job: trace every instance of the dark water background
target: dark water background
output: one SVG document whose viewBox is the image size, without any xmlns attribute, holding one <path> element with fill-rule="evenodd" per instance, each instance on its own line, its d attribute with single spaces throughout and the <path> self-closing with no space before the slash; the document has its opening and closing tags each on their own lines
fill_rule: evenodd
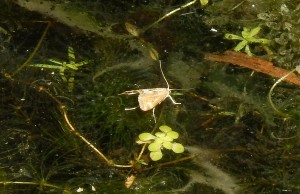
<svg viewBox="0 0 300 194">
<path fill-rule="evenodd" d="M 242 193 L 296 193 L 300 192 L 299 149 L 299 130 L 300 102 L 298 86 L 284 82 L 278 84 L 271 95 L 275 108 L 271 106 L 268 97 L 270 89 L 277 79 L 233 64 L 212 62 L 203 58 L 204 53 L 222 53 L 227 50 L 231 50 L 241 41 L 224 39 L 224 34 L 229 33 L 241 36 L 244 27 L 251 29 L 260 26 L 261 30 L 257 37 L 272 40 L 270 47 L 272 54 L 266 53 L 259 44 L 249 44 L 251 51 L 255 57 L 271 60 L 278 67 L 291 70 L 299 64 L 300 37 L 299 30 L 300 15 L 298 1 L 282 0 L 278 1 L 214 0 L 203 6 L 197 1 L 148 28 L 161 17 L 189 2 L 180 0 L 155 1 L 91 1 L 58 1 L 18 0 L 20 1 L 0 1 L 0 64 L 1 71 L 0 84 L 1 88 L 0 119 L 0 193 L 15 193 L 190 193 L 225 194 Z M 163 149 L 163 158 L 158 161 L 150 161 L 148 149 L 143 154 L 140 161 L 136 161 L 142 146 L 136 143 L 139 134 L 156 130 L 162 125 L 167 125 L 180 134 L 177 141 L 185 146 L 185 152 L 180 154 Z M 155 113 L 157 124 L 153 120 L 152 111 L 143 112 L 138 108 L 127 112 L 125 108 L 138 106 L 137 95 L 118 95 L 126 91 L 140 89 L 167 88 L 159 67 L 158 57 L 162 64 L 162 69 L 171 88 L 184 89 L 171 92 L 172 97 L 181 105 L 175 105 L 168 99 L 156 106 Z M 139 36 L 133 36 L 125 26 L 126 21 L 134 26 Z M 130 188 L 125 187 L 126 179 L 136 177 Z M 92 149 L 91 145 L 102 152 L 107 161 Z"/>
</svg>

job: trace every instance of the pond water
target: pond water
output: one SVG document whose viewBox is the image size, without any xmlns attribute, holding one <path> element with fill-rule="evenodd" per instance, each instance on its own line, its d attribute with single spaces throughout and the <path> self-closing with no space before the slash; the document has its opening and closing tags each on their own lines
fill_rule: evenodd
<svg viewBox="0 0 300 194">
<path fill-rule="evenodd" d="M 0 141 L 0 193 L 33 193 L 189 193 L 221 194 L 260 193 L 300 193 L 299 143 L 300 109 L 298 68 L 300 52 L 298 27 L 300 19 L 298 3 L 286 0 L 275 1 L 220 0 L 200 1 L 196 0 L 110 1 L 89 0 L 63 1 L 20 0 L 16 1 L 1 1 L 0 25 L 1 103 L 0 116 L 1 120 Z"/>
</svg>

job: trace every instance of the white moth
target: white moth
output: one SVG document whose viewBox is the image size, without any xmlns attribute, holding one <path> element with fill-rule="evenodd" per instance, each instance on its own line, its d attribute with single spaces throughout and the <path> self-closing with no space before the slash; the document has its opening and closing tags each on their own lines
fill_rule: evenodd
<svg viewBox="0 0 300 194">
<path fill-rule="evenodd" d="M 157 88 L 143 89 L 126 91 L 120 94 L 121 95 L 128 95 L 139 94 L 138 98 L 139 106 L 142 111 L 147 111 L 152 109 L 153 111 L 153 115 L 155 123 L 156 122 L 156 118 L 154 113 L 155 109 L 155 107 L 165 100 L 167 98 L 169 98 L 173 103 L 174 104 L 180 104 L 182 103 L 177 103 L 171 96 L 170 94 L 172 89 L 169 88 L 169 84 L 162 70 L 161 63 L 160 59 L 159 62 L 159 63 L 162 75 L 167 85 L 167 88 Z M 132 108 L 127 108 L 124 110 L 132 110 L 138 108 L 136 107 Z"/>
</svg>

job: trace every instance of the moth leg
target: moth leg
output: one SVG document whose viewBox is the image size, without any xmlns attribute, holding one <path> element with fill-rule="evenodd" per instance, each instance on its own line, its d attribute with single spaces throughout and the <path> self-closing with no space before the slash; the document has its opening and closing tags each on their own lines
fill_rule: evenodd
<svg viewBox="0 0 300 194">
<path fill-rule="evenodd" d="M 153 114 L 154 122 L 156 123 L 155 108 L 155 106 L 152 110 Z"/>
<path fill-rule="evenodd" d="M 170 96 L 172 95 L 167 96 L 169 97 L 173 104 L 180 104 L 182 103 L 178 103 Z"/>
<path fill-rule="evenodd" d="M 134 110 L 140 106 L 136 106 L 138 107 L 126 108 L 125 107 L 126 112 L 128 110 Z"/>
</svg>

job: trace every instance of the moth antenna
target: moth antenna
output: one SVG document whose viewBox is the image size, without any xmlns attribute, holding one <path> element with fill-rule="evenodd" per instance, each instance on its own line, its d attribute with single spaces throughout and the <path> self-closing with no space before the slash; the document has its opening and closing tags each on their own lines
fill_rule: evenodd
<svg viewBox="0 0 300 194">
<path fill-rule="evenodd" d="M 171 90 L 194 90 L 196 88 L 188 88 L 186 89 L 168 89 Z"/>
<path fill-rule="evenodd" d="M 160 69 L 163 77 L 167 85 L 168 90 L 169 88 L 169 84 L 162 70 L 161 61 L 160 59 L 159 61 Z"/>
</svg>

